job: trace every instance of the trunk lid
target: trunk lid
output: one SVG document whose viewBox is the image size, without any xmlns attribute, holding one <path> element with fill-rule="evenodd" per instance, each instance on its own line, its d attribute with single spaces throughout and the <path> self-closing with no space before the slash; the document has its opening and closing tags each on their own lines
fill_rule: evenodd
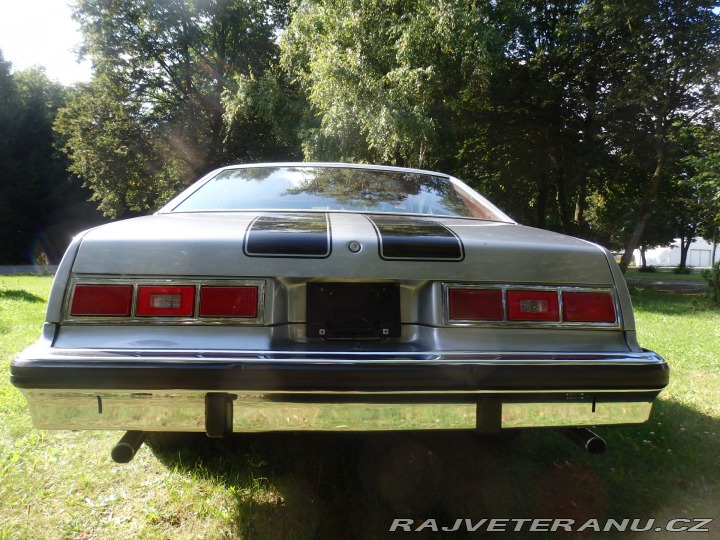
<svg viewBox="0 0 720 540">
<path fill-rule="evenodd" d="M 264 277 L 295 277 L 345 279 L 435 280 L 574 285 L 612 285 L 613 281 L 605 250 L 591 243 L 562 235 L 515 224 L 456 218 L 404 216 L 390 214 L 324 213 L 233 212 L 213 213 L 159 214 L 117 222 L 91 230 L 83 237 L 72 271 L 76 274 L 171 276 Z"/>
</svg>

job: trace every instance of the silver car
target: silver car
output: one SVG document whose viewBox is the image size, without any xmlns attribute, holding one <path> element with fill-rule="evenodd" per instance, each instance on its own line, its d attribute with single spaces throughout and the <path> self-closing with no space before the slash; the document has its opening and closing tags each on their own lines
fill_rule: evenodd
<svg viewBox="0 0 720 540">
<path fill-rule="evenodd" d="M 411 169 L 340 164 L 289 163 L 224 167 L 205 176 L 153 215 L 107 224 L 76 236 L 55 276 L 41 339 L 11 362 L 11 380 L 24 394 L 37 429 L 128 430 L 112 455 L 119 461 L 129 460 L 148 434 L 163 442 L 162 433 L 202 432 L 221 438 L 234 431 L 326 430 L 469 429 L 488 434 L 514 428 L 587 426 L 646 422 L 654 399 L 668 382 L 668 366 L 661 357 L 638 346 L 631 302 L 622 273 L 607 250 L 586 241 L 519 225 L 462 182 L 445 174 Z M 588 444 L 599 444 L 590 432 L 574 430 Z"/>
</svg>

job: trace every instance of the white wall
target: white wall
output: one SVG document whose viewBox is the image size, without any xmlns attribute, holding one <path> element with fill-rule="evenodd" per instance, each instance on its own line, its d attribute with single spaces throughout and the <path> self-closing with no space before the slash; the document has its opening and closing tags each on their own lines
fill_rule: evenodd
<svg viewBox="0 0 720 540">
<path fill-rule="evenodd" d="M 678 239 L 670 246 L 651 249 L 646 252 L 646 261 L 649 266 L 678 266 L 680 262 L 680 240 Z M 688 252 L 687 265 L 693 267 L 709 267 L 712 250 L 712 244 L 702 239 L 696 239 L 691 245 Z M 634 252 L 634 261 L 637 266 L 641 266 L 642 262 L 639 249 Z M 720 246 L 718 246 L 715 258 L 715 263 L 720 259 Z"/>
</svg>

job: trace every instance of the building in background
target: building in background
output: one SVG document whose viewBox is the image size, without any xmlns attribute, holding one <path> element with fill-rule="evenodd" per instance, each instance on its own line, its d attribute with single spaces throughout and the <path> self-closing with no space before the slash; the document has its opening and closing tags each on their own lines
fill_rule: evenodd
<svg viewBox="0 0 720 540">
<path fill-rule="evenodd" d="M 645 257 L 648 266 L 662 266 L 675 267 L 680 264 L 680 240 L 676 239 L 671 246 L 654 248 L 646 251 Z M 687 260 L 687 266 L 692 267 L 710 267 L 713 248 L 712 244 L 700 238 L 693 241 L 689 249 Z M 637 266 L 642 266 L 642 262 L 640 251 L 636 250 L 634 254 L 634 261 Z M 720 247 L 716 250 L 715 257 L 715 262 L 720 261 Z"/>
</svg>

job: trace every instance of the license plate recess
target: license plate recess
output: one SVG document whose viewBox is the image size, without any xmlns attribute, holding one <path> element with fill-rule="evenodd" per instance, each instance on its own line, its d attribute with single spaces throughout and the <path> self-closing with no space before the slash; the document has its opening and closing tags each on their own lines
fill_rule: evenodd
<svg viewBox="0 0 720 540">
<path fill-rule="evenodd" d="M 376 339 L 400 336 L 400 293 L 398 284 L 386 283 L 356 283 L 312 282 L 307 284 L 306 306 L 307 336 L 313 338 L 353 340 Z"/>
</svg>

